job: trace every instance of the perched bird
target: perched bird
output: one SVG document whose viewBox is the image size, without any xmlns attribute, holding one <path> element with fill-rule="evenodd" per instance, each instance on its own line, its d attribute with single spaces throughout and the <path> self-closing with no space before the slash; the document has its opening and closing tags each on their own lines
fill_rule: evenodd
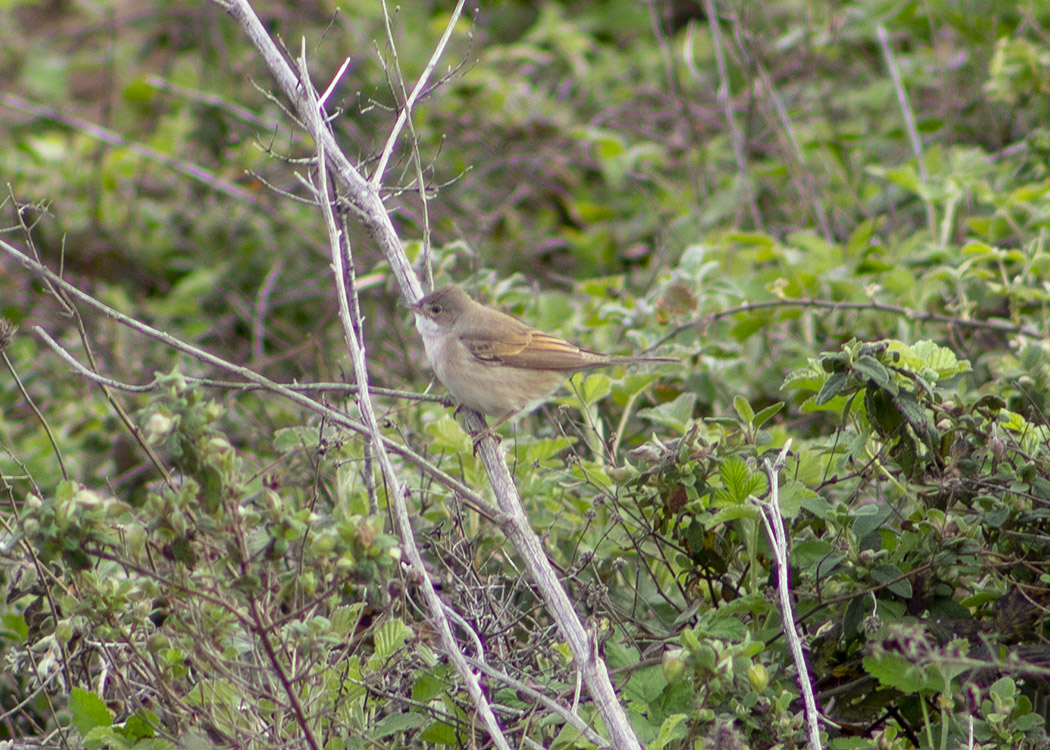
<svg viewBox="0 0 1050 750">
<path fill-rule="evenodd" d="M 481 413 L 499 418 L 485 432 L 491 431 L 518 413 L 536 408 L 572 373 L 602 367 L 631 364 L 677 362 L 673 359 L 641 357 L 613 357 L 581 348 L 559 337 L 535 329 L 509 315 L 475 301 L 459 286 L 451 285 L 432 291 L 412 307 L 428 358 L 438 378 L 461 404 Z"/>
</svg>

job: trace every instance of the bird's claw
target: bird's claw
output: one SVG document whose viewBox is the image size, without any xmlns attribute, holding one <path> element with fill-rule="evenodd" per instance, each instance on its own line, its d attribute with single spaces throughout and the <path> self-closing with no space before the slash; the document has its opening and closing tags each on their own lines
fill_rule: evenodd
<svg viewBox="0 0 1050 750">
<path fill-rule="evenodd" d="M 472 449 L 473 455 L 477 455 L 479 445 L 481 441 L 488 437 L 492 437 L 498 446 L 501 442 L 501 439 L 499 435 L 492 431 L 491 428 L 486 428 L 476 433 L 472 438 Z"/>
</svg>

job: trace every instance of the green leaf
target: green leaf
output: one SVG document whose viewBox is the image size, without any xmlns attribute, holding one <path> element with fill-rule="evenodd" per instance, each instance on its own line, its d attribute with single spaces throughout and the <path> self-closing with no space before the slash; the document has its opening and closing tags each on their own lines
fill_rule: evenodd
<svg viewBox="0 0 1050 750">
<path fill-rule="evenodd" d="M 373 725 L 368 734 L 374 741 L 398 733 L 416 729 L 425 723 L 426 719 L 421 713 L 396 713 L 385 716 Z"/>
<path fill-rule="evenodd" d="M 436 721 L 427 726 L 424 730 L 421 731 L 418 738 L 422 742 L 427 742 L 444 745 L 450 745 L 457 744 L 459 740 L 458 736 L 454 728 L 450 724 L 440 721 Z"/>
<path fill-rule="evenodd" d="M 849 639 L 859 633 L 864 619 L 871 611 L 871 605 L 867 597 L 855 597 L 848 604 L 843 615 L 842 622 L 842 632 L 844 638 Z"/>
<path fill-rule="evenodd" d="M 886 584 L 892 581 L 896 581 L 887 587 L 891 592 L 906 599 L 911 598 L 913 591 L 910 581 L 906 578 L 902 578 L 903 572 L 898 566 L 890 564 L 881 564 L 872 569 L 871 573 L 874 580 L 881 584 Z"/>
<path fill-rule="evenodd" d="M 1027 713 L 1013 719 L 1013 725 L 1016 731 L 1024 733 L 1040 727 L 1044 724 L 1044 719 L 1041 715 L 1034 713 Z"/>
<path fill-rule="evenodd" d="M 902 655 L 886 653 L 878 657 L 868 656 L 862 660 L 863 667 L 869 674 L 879 680 L 880 684 L 885 687 L 897 689 L 905 693 L 917 693 L 927 688 L 927 676 L 924 670 L 919 666 L 914 664 Z"/>
<path fill-rule="evenodd" d="M 723 508 L 704 520 L 703 525 L 705 529 L 710 529 L 715 527 L 728 521 L 744 518 L 758 519 L 759 515 L 759 510 L 756 506 L 749 504 L 741 504 L 739 505 L 730 505 Z"/>
<path fill-rule="evenodd" d="M 898 352 L 901 356 L 901 364 L 916 372 L 924 370 L 932 370 L 935 374 L 937 380 L 946 380 L 958 374 L 971 371 L 971 366 L 969 360 L 959 360 L 953 351 L 928 340 L 919 341 L 909 346 L 894 340 L 890 342 L 889 350 Z"/>
<path fill-rule="evenodd" d="M 452 452 L 464 452 L 471 449 L 471 439 L 453 417 L 445 413 L 436 420 L 426 425 L 425 431 L 431 439 L 431 447 L 438 450 L 442 449 Z"/>
<path fill-rule="evenodd" d="M 678 728 L 688 718 L 687 714 L 681 713 L 676 713 L 669 716 L 663 721 L 656 739 L 646 745 L 646 750 L 663 750 L 669 743 L 683 739 L 685 736 L 685 727 Z"/>
<path fill-rule="evenodd" d="M 681 394 L 673 401 L 665 403 L 655 407 L 639 410 L 638 416 L 651 422 L 671 428 L 681 433 L 685 432 L 691 422 L 697 398 L 696 394 L 687 392 Z"/>
<path fill-rule="evenodd" d="M 143 710 L 128 717 L 128 718 L 121 727 L 117 727 L 117 732 L 123 736 L 136 740 L 155 737 L 155 733 L 153 727 L 158 725 L 158 719 L 156 715 L 151 712 Z"/>
<path fill-rule="evenodd" d="M 97 726 L 83 735 L 83 744 L 84 750 L 126 750 L 132 747 L 132 742 L 118 734 L 112 726 Z"/>
<path fill-rule="evenodd" d="M 900 414 L 916 434 L 931 450 L 936 451 L 936 445 L 938 441 L 936 428 L 929 413 L 917 400 L 914 394 L 908 391 L 900 391 L 892 400 Z"/>
<path fill-rule="evenodd" d="M 892 381 L 890 371 L 880 362 L 870 355 L 865 355 L 858 358 L 853 364 L 854 371 L 870 382 L 881 388 L 894 392 L 898 389 Z"/>
<path fill-rule="evenodd" d="M 585 406 L 591 406 L 607 396 L 611 393 L 612 381 L 608 376 L 602 373 L 595 373 L 584 376 L 578 375 L 573 377 L 571 383 L 574 391 Z"/>
<path fill-rule="evenodd" d="M 428 702 L 434 698 L 448 691 L 449 687 L 447 680 L 432 672 L 428 671 L 421 674 L 412 687 L 412 699 L 417 702 L 424 703 Z"/>
<path fill-rule="evenodd" d="M 719 469 L 719 476 L 725 489 L 716 493 L 716 504 L 739 504 L 745 502 L 749 496 L 760 494 L 766 488 L 766 480 L 764 475 L 751 471 L 746 462 L 738 456 L 731 456 L 724 461 Z"/>
<path fill-rule="evenodd" d="M 810 568 L 816 565 L 830 553 L 833 549 L 832 545 L 822 540 L 811 539 L 802 541 L 792 544 L 790 552 L 790 561 L 793 568 Z"/>
<path fill-rule="evenodd" d="M 73 688 L 69 702 L 69 708 L 74 725 L 83 737 L 95 727 L 110 727 L 113 722 L 112 714 L 106 706 L 104 701 L 97 695 L 79 688 Z"/>
<path fill-rule="evenodd" d="M 902 422 L 902 417 L 898 409 L 894 408 L 895 404 L 890 395 L 883 390 L 871 385 L 864 391 L 864 405 L 869 421 L 876 429 L 881 437 L 886 437 L 895 433 Z"/>
<path fill-rule="evenodd" d="M 746 399 L 738 395 L 733 398 L 733 406 L 741 421 L 747 424 L 751 424 L 754 418 L 755 414 L 752 408 Z"/>
<path fill-rule="evenodd" d="M 813 492 L 812 494 L 803 494 L 801 507 L 821 520 L 829 520 L 834 506 L 817 493 Z"/>
<path fill-rule="evenodd" d="M 331 618 L 332 631 L 336 634 L 342 636 L 348 635 L 357 625 L 360 619 L 361 612 L 365 606 L 361 601 L 350 605 L 343 605 L 336 608 L 333 612 Z"/>
<path fill-rule="evenodd" d="M 613 385 L 613 392 L 617 397 L 619 403 L 621 398 L 626 399 L 636 396 L 646 390 L 653 383 L 660 379 L 660 375 L 652 373 L 630 373 Z"/>
<path fill-rule="evenodd" d="M 387 621 L 374 631 L 375 651 L 374 657 L 384 660 L 395 654 L 412 634 L 412 630 L 404 622 L 396 618 Z"/>
<path fill-rule="evenodd" d="M 820 497 L 814 491 L 798 480 L 789 480 L 780 487 L 778 499 L 781 514 L 784 518 L 793 519 L 797 516 L 805 500 Z"/>
<path fill-rule="evenodd" d="M 778 402 L 763 409 L 756 414 L 755 415 L 752 422 L 754 427 L 760 427 L 771 418 L 781 411 L 785 406 L 785 402 Z"/>
<path fill-rule="evenodd" d="M 0 624 L 2 624 L 2 630 L 6 632 L 4 637 L 8 637 L 12 636 L 20 642 L 25 642 L 28 636 L 28 627 L 22 614 L 7 613 L 0 617 Z"/>
<path fill-rule="evenodd" d="M 660 666 L 652 666 L 650 667 L 643 667 L 634 671 L 623 691 L 628 700 L 632 700 L 646 709 L 657 700 L 667 685 L 667 681 Z"/>
<path fill-rule="evenodd" d="M 828 403 L 845 389 L 849 381 L 849 376 L 845 373 L 833 373 L 826 380 L 815 398 L 816 405 L 823 405 Z"/>
<path fill-rule="evenodd" d="M 605 650 L 606 660 L 610 669 L 632 668 L 639 663 L 640 657 L 638 650 L 632 647 L 626 646 L 619 641 L 611 640 L 606 643 Z"/>
<path fill-rule="evenodd" d="M 853 520 L 853 533 L 858 543 L 872 532 L 880 528 L 893 511 L 890 507 L 883 505 L 864 505 L 852 512 Z"/>
<path fill-rule="evenodd" d="M 989 688 L 989 692 L 1002 700 L 1012 700 L 1017 692 L 1016 684 L 1012 678 L 1004 676 L 992 684 Z"/>
<path fill-rule="evenodd" d="M 274 434 L 273 447 L 277 452 L 283 454 L 300 449 L 317 441 L 318 431 L 316 427 L 306 427 L 296 426 L 277 430 Z"/>
</svg>

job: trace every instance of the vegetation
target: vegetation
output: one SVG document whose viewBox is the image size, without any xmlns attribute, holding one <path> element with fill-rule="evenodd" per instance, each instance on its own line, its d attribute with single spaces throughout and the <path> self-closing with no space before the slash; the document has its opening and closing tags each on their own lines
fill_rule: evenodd
<svg viewBox="0 0 1050 750">
<path fill-rule="evenodd" d="M 452 36 L 383 173 L 383 198 L 415 269 L 596 350 L 677 357 L 683 364 L 580 375 L 545 408 L 502 430 L 502 447 L 530 521 L 614 683 L 633 730 L 646 748 L 796 748 L 808 743 L 800 679 L 813 684 L 824 748 L 1045 748 L 1050 670 L 1050 6 L 1040 2 L 636 2 L 629 0 L 484 4 L 456 19 L 449 3 L 256 3 L 267 31 L 308 63 L 327 108 L 338 144 L 371 178 L 396 118 L 452 20 Z M 447 649 L 395 519 L 395 498 L 371 440 L 348 426 L 363 414 L 339 317 L 325 223 L 315 201 L 316 147 L 241 29 L 216 3 L 12 2 L 0 4 L 5 29 L 0 159 L 6 192 L 0 248 L 0 582 L 0 739 L 92 748 L 397 748 L 497 746 Z M 578 661 L 500 521 L 484 462 L 428 369 L 392 264 L 347 202 L 335 206 L 349 241 L 374 402 L 429 577 L 512 747 L 587 748 L 605 744 L 607 725 L 581 681 Z M 779 605 L 777 556 L 768 534 L 774 495 L 789 541 L 791 614 Z M 805 648 L 805 673 L 793 661 L 788 637 L 797 628 Z M 67 283 L 32 272 L 15 253 L 38 259 Z"/>
</svg>

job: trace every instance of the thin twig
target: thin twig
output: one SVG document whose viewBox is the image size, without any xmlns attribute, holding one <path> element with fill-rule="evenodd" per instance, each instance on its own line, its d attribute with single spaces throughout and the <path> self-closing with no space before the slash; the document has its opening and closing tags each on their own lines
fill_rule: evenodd
<svg viewBox="0 0 1050 750">
<path fill-rule="evenodd" d="M 893 82 L 911 148 L 917 163 L 919 178 L 925 187 L 928 182 L 928 176 L 921 144 L 911 106 L 891 49 L 888 36 L 884 25 L 880 23 L 875 30 Z M 927 227 L 931 238 L 937 238 L 936 220 L 932 203 L 928 198 L 923 198 L 927 220 Z M 942 238 L 942 242 L 948 238 Z"/>
<path fill-rule="evenodd" d="M 745 138 L 737 123 L 733 108 L 733 100 L 725 58 L 724 47 L 714 0 L 704 0 L 720 82 L 716 97 L 722 106 L 737 164 L 739 178 L 743 188 L 744 198 L 750 210 L 755 227 L 761 229 L 763 225 L 761 217 L 754 195 L 745 149 Z M 698 82 L 702 80 L 693 60 L 692 47 L 695 25 L 690 23 L 686 40 L 686 51 L 685 58 L 687 67 Z"/>
<path fill-rule="evenodd" d="M 138 386 L 124 383 L 106 377 L 89 369 L 78 361 L 59 344 L 40 326 L 34 326 L 33 330 L 55 354 L 78 374 L 94 383 L 122 391 L 134 393 L 147 393 L 156 391 L 155 381 L 149 384 Z"/>
<path fill-rule="evenodd" d="M 405 89 L 404 80 L 398 60 L 388 8 L 384 0 L 383 5 L 384 18 L 389 47 L 393 56 L 396 78 L 401 90 L 400 95 L 404 103 L 399 112 L 398 119 L 385 145 L 383 154 L 371 181 L 377 187 L 381 184 L 383 173 L 401 129 L 406 123 L 409 129 L 412 157 L 416 172 L 416 178 L 422 213 L 423 243 L 422 267 L 424 275 L 424 289 L 433 289 L 432 251 L 430 235 L 429 208 L 424 172 L 412 115 L 412 109 L 445 48 L 461 15 L 465 0 L 459 0 L 448 21 L 443 35 L 410 95 Z"/>
<path fill-rule="evenodd" d="M 164 165 L 220 193 L 254 204 L 260 200 L 257 196 L 218 176 L 201 166 L 174 158 L 136 142 L 129 141 L 118 134 L 100 125 L 75 118 L 57 110 L 32 103 L 14 94 L 0 94 L 0 104 L 50 119 L 73 128 L 103 142 L 128 149 L 148 159 Z"/>
<path fill-rule="evenodd" d="M 809 299 L 779 299 L 760 302 L 749 303 L 698 317 L 677 326 L 644 351 L 650 351 L 677 337 L 682 332 L 706 323 L 740 314 L 779 308 L 816 308 L 820 309 L 882 312 L 900 316 L 913 321 L 943 323 L 950 326 L 987 330 L 1017 335 L 1036 340 L 1046 340 L 1048 332 L 998 320 L 975 320 L 919 311 L 914 309 L 874 302 L 856 303 Z"/>
<path fill-rule="evenodd" d="M 830 224 L 818 191 L 815 187 L 812 173 L 808 169 L 808 164 L 795 132 L 795 128 L 784 104 L 773 82 L 764 66 L 754 57 L 754 69 L 757 73 L 766 96 L 766 100 L 772 104 L 775 115 L 781 126 L 780 132 L 786 138 L 793 160 L 787 160 L 793 178 L 797 183 L 800 195 L 808 199 L 823 236 L 830 243 L 833 239 Z M 734 30 L 737 43 L 742 51 L 746 51 L 744 33 L 738 18 L 734 17 Z"/>
<path fill-rule="evenodd" d="M 769 485 L 769 499 L 767 503 L 757 502 L 777 567 L 777 590 L 783 622 L 783 630 L 787 638 L 796 668 L 798 681 L 806 711 L 810 750 L 821 750 L 821 741 L 817 707 L 812 685 L 794 615 L 791 597 L 788 552 L 788 540 L 779 505 L 779 473 L 783 466 L 791 444 L 789 439 L 775 460 L 771 463 L 767 458 L 764 462 Z"/>
<path fill-rule="evenodd" d="M 0 351 L 0 356 L 8 369 L 24 399 L 34 414 L 44 430 L 56 456 L 63 478 L 68 480 L 69 478 L 60 448 L 46 419 L 40 411 L 21 380 L 13 364 L 4 351 Z"/>
<path fill-rule="evenodd" d="M 595 653 L 580 621 L 524 511 L 512 478 L 491 436 L 479 442 L 479 451 L 502 515 L 501 528 L 518 550 L 580 668 L 595 705 L 613 745 L 620 750 L 640 750 L 641 746 L 610 680 L 603 660 Z M 342 151 L 331 132 L 325 128 L 314 134 L 323 148 L 328 168 L 341 190 L 340 197 L 359 214 L 364 225 L 384 255 L 406 300 L 413 303 L 422 297 L 421 287 L 381 198 L 377 185 L 365 180 Z M 309 116 L 310 101 L 305 92 L 308 82 L 301 81 L 277 47 L 247 0 L 213 0 L 239 23 L 266 63 L 282 92 L 294 105 L 302 118 Z M 469 431 L 477 432 L 485 427 L 482 416 L 465 409 L 465 421 Z M 407 452 L 403 446 L 396 446 L 383 439 L 388 449 Z M 366 429 L 355 421 L 340 417 L 362 432 Z M 423 465 L 423 470 L 429 472 L 433 468 Z"/>
<path fill-rule="evenodd" d="M 589 742 L 600 748 L 607 748 L 611 747 L 607 741 L 596 733 L 576 714 L 529 685 L 518 680 L 482 660 L 468 656 L 467 661 L 475 668 L 492 678 L 500 681 L 515 689 L 519 694 L 529 697 L 563 719 L 572 726 L 581 732 L 582 736 Z"/>
<path fill-rule="evenodd" d="M 443 34 L 415 85 L 412 91 L 400 109 L 398 116 L 384 147 L 382 154 L 370 180 L 371 187 L 376 191 L 381 186 L 383 177 L 397 140 L 411 113 L 412 109 L 425 86 L 444 51 L 459 19 L 465 0 L 459 0 L 449 19 Z M 383 0 L 384 15 L 389 26 L 389 13 Z M 392 47 L 392 54 L 396 54 L 396 49 Z"/>
<path fill-rule="evenodd" d="M 77 288 L 57 275 L 45 266 L 24 254 L 7 242 L 0 240 L 0 252 L 5 253 L 21 265 L 91 308 L 125 326 L 202 362 L 232 373 L 257 387 L 274 393 L 345 428 L 364 435 L 365 428 L 357 421 L 340 412 L 265 377 L 252 370 L 230 362 L 119 312 Z M 499 512 L 477 493 L 457 479 L 435 467 L 431 461 L 406 447 L 383 436 L 385 447 L 405 459 L 445 486 L 472 508 L 487 519 L 502 526 L 505 521 Z"/>
<path fill-rule="evenodd" d="M 318 185 L 316 191 L 328 235 L 339 305 L 339 314 L 354 370 L 356 381 L 361 390 L 357 401 L 374 453 L 388 487 L 394 520 L 398 527 L 402 550 L 419 582 L 419 588 L 427 604 L 431 621 L 435 627 L 445 650 L 464 682 L 480 718 L 495 746 L 501 750 L 510 750 L 510 745 L 502 731 L 476 675 L 467 662 L 453 634 L 440 599 L 415 543 L 414 534 L 406 502 L 411 493 L 404 488 L 384 446 L 368 387 L 368 374 L 365 352 L 359 329 L 352 317 L 348 291 L 349 284 L 343 255 L 344 247 L 348 248 L 348 238 L 342 236 L 337 225 L 328 191 L 328 182 L 323 141 L 318 134 L 327 128 L 310 82 L 304 43 L 299 63 L 303 92 L 309 102 L 304 123 L 318 145 Z"/>
</svg>

